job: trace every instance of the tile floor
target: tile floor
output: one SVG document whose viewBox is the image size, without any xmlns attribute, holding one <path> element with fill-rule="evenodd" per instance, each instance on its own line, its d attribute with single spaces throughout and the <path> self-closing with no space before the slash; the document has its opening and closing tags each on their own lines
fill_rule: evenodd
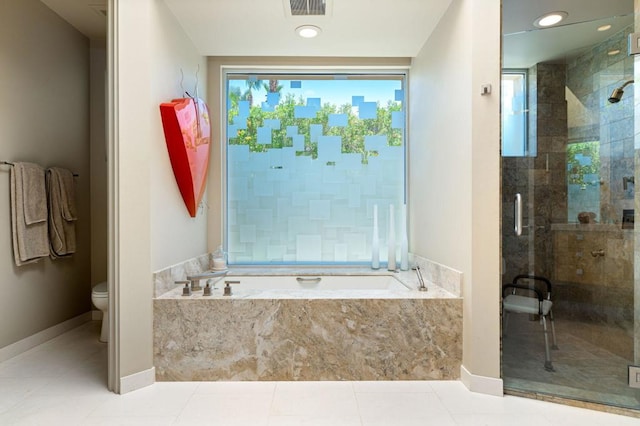
<svg viewBox="0 0 640 426">
<path fill-rule="evenodd" d="M 548 394 L 591 402 L 613 404 L 624 408 L 640 409 L 640 389 L 629 388 L 627 366 L 633 362 L 616 355 L 601 346 L 597 346 L 571 334 L 572 323 L 556 318 L 557 339 L 559 350 L 551 350 L 551 356 L 555 371 L 551 372 L 544 371 L 544 344 L 542 328 L 538 321 L 530 321 L 527 315 L 510 315 L 508 330 L 503 334 L 503 371 L 505 387 L 516 390 Z"/>
<path fill-rule="evenodd" d="M 217 425 L 224 426 L 329 425 L 333 426 L 492 425 L 544 426 L 597 425 L 639 425 L 638 419 L 516 397 L 495 397 L 471 393 L 458 381 L 391 382 L 164 382 L 124 395 L 116 395 L 106 391 L 106 345 L 98 342 L 99 323 L 90 322 L 18 356 L 0 364 L 0 425 Z"/>
</svg>

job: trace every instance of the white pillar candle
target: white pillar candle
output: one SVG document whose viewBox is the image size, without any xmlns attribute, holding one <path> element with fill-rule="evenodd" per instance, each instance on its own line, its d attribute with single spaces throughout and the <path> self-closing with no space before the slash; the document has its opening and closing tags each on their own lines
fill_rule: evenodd
<svg viewBox="0 0 640 426">
<path fill-rule="evenodd" d="M 388 249 L 388 270 L 392 271 L 396 271 L 396 251 L 395 232 L 394 209 L 393 204 L 390 204 L 389 219 Z"/>
<path fill-rule="evenodd" d="M 376 203 L 373 207 L 373 225 L 372 248 L 372 269 L 379 269 L 380 265 L 379 264 L 379 254 L 380 250 L 379 243 L 378 217 L 378 207 Z"/>
<path fill-rule="evenodd" d="M 403 204 L 401 212 L 401 262 L 400 269 L 404 271 L 409 270 L 408 251 L 407 223 L 407 219 L 406 204 Z"/>
</svg>

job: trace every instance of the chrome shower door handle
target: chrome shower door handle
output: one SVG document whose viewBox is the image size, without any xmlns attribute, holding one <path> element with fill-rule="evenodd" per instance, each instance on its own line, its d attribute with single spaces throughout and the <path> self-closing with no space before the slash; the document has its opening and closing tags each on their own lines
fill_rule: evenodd
<svg viewBox="0 0 640 426">
<path fill-rule="evenodd" d="M 514 201 L 514 230 L 516 236 L 521 236 L 522 232 L 522 198 L 520 193 L 516 193 Z"/>
</svg>

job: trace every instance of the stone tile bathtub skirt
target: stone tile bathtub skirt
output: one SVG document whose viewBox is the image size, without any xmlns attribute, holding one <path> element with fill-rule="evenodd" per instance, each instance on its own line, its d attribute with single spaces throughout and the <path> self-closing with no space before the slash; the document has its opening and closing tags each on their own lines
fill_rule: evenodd
<svg viewBox="0 0 640 426">
<path fill-rule="evenodd" d="M 157 381 L 220 381 L 224 380 L 307 381 L 331 380 L 454 380 L 459 378 L 462 355 L 462 299 L 277 299 L 225 300 L 155 299 L 154 304 L 154 360 Z"/>
</svg>

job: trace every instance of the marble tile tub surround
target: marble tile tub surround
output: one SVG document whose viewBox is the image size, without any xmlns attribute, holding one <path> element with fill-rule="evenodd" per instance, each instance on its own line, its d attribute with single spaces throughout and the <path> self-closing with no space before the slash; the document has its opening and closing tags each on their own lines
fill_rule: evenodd
<svg viewBox="0 0 640 426">
<path fill-rule="evenodd" d="M 165 293 L 170 291 L 177 287 L 175 281 L 185 280 L 187 275 L 195 274 L 210 270 L 212 266 L 212 254 L 208 253 L 168 267 L 153 273 L 154 289 L 154 297 L 158 297 Z"/>
<path fill-rule="evenodd" d="M 454 289 L 462 276 L 447 268 L 419 259 L 414 259 L 423 269 L 428 292 L 417 292 L 418 282 L 415 270 L 391 272 L 382 269 L 374 271 L 367 267 L 336 267 L 276 268 L 252 267 L 231 268 L 227 277 L 299 275 L 391 275 L 409 287 L 407 291 L 383 290 L 316 290 L 288 291 L 285 297 L 274 297 L 274 289 L 244 290 L 239 286 L 231 297 L 222 296 L 221 286 L 217 285 L 214 295 L 206 298 L 200 291 L 184 298 L 178 285 L 154 300 L 154 361 L 157 381 L 224 380 L 347 380 L 458 379 L 462 354 L 462 299 L 432 282 L 442 278 Z"/>
<path fill-rule="evenodd" d="M 229 297 L 172 297 L 168 294 L 154 300 L 154 362 L 157 381 L 284 380 L 458 380 L 462 354 L 462 298 L 440 298 L 366 299 L 257 299 Z"/>
<path fill-rule="evenodd" d="M 410 254 L 410 264 L 420 266 L 424 280 L 432 284 L 440 287 L 454 295 L 462 298 L 462 285 L 463 273 L 452 268 L 413 254 Z"/>
<path fill-rule="evenodd" d="M 425 293 L 427 298 L 456 296 L 461 298 L 462 278 L 462 273 L 446 266 L 419 256 L 410 254 L 410 265 L 419 265 L 425 282 L 432 292 Z M 299 274 L 336 275 L 389 274 L 384 268 L 373 270 L 365 266 L 359 267 L 348 266 L 344 267 L 337 266 L 311 267 L 285 267 L 258 266 L 254 267 L 246 267 L 230 268 L 229 277 L 235 274 L 248 275 L 301 275 Z M 158 271 L 153 274 L 154 288 L 154 297 L 159 297 L 176 288 L 176 281 L 185 280 L 187 275 L 203 272 L 211 269 L 212 261 L 212 254 L 208 253 Z M 394 276 L 411 288 L 418 288 L 418 281 L 414 270 L 396 272 Z M 445 290 L 444 294 L 439 292 L 438 287 Z"/>
<path fill-rule="evenodd" d="M 276 290 L 236 290 L 234 296 L 225 297 L 219 284 L 212 297 L 204 297 L 200 291 L 186 298 L 174 281 L 183 279 L 189 274 L 208 270 L 208 255 L 154 273 L 157 295 L 154 301 L 154 364 L 158 381 L 223 380 L 422 380 L 426 379 L 447 380 L 458 379 L 462 357 L 462 300 L 459 295 L 461 273 L 425 259 L 412 257 L 412 265 L 419 264 L 429 291 L 417 292 L 418 280 L 415 270 L 391 272 L 384 269 L 374 270 L 368 267 L 231 267 L 227 277 L 298 275 L 391 275 L 408 287 L 408 291 L 390 290 L 287 291 L 285 296 Z M 436 285 L 439 280 L 446 288 Z"/>
</svg>

